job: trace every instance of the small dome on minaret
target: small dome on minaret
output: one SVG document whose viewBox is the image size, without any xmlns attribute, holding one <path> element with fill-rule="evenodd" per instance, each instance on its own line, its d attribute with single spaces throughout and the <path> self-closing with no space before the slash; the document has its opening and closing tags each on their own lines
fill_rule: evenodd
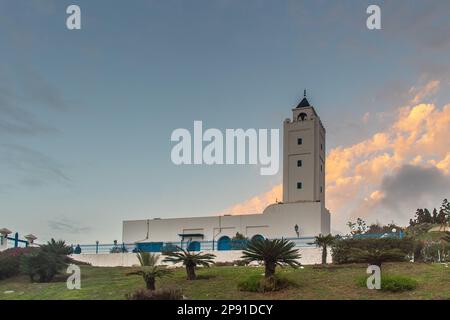
<svg viewBox="0 0 450 320">
<path fill-rule="evenodd" d="M 309 102 L 306 97 L 306 90 L 304 90 L 304 96 L 300 103 L 298 104 L 296 108 L 310 107 L 311 106 Z"/>
</svg>

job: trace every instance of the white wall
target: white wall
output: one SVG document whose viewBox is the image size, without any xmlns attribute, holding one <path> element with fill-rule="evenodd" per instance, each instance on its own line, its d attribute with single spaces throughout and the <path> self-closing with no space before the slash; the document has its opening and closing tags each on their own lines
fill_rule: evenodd
<svg viewBox="0 0 450 320">
<path fill-rule="evenodd" d="M 231 238 L 238 232 L 249 238 L 257 234 L 270 238 L 282 238 L 297 237 L 294 227 L 298 225 L 300 229 L 300 237 L 312 237 L 321 234 L 329 234 L 329 213 L 320 202 L 299 202 L 297 203 L 274 204 L 267 207 L 262 214 L 206 217 L 151 220 L 136 220 L 123 222 L 123 242 L 131 244 L 139 241 L 150 242 L 179 242 L 181 238 L 179 234 L 195 233 L 204 234 L 204 238 L 192 240 L 216 241 L 225 235 Z M 149 237 L 147 238 L 147 227 Z"/>
<path fill-rule="evenodd" d="M 116 254 L 87 254 L 71 255 L 72 258 L 78 261 L 90 263 L 92 266 L 103 267 L 116 267 L 120 266 L 125 267 L 130 267 L 134 265 L 140 265 L 135 253 L 118 253 Z M 303 257 L 299 260 L 303 265 L 320 264 L 321 262 L 321 256 L 322 252 L 320 248 L 300 248 L 299 251 Z M 236 251 L 214 251 L 213 253 L 216 255 L 215 262 L 230 262 L 241 259 L 242 251 Z M 331 262 L 331 255 L 329 251 L 328 258 L 328 262 Z M 161 265 L 171 265 L 173 264 L 161 263 Z"/>
</svg>

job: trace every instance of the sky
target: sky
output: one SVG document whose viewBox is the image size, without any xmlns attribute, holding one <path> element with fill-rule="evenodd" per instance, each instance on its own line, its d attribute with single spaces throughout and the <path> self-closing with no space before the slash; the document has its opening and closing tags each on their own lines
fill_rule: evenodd
<svg viewBox="0 0 450 320">
<path fill-rule="evenodd" d="M 282 123 L 302 97 L 304 88 L 327 130 L 326 205 L 331 211 L 332 231 L 346 233 L 346 221 L 360 217 L 369 222 L 406 224 L 418 207 L 437 207 L 450 192 L 450 1 L 417 1 L 413 0 L 377 1 L 381 9 L 382 30 L 368 30 L 366 9 L 374 1 L 349 1 L 178 0 L 126 1 L 0 0 L 0 226 L 23 234 L 34 233 L 41 243 L 53 237 L 72 243 L 110 242 L 121 239 L 123 220 L 263 212 L 265 206 L 281 198 L 282 169 L 274 176 L 260 176 L 258 165 L 213 166 L 175 166 L 171 160 L 171 133 L 178 128 L 192 129 L 194 120 L 201 120 L 206 128 L 255 128 L 282 129 Z M 82 30 L 67 30 L 66 9 L 72 3 L 81 7 Z"/>
</svg>

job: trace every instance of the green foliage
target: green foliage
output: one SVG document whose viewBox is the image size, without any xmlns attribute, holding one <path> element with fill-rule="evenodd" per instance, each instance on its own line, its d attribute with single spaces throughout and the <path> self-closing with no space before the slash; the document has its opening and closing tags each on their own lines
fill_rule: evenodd
<svg viewBox="0 0 450 320">
<path fill-rule="evenodd" d="M 321 234 L 320 235 L 315 237 L 313 244 L 320 248 L 322 248 L 322 264 L 326 264 L 327 262 L 328 247 L 332 245 L 335 241 L 335 237 L 330 234 L 329 234 L 325 236 Z"/>
<path fill-rule="evenodd" d="M 183 298 L 181 289 L 173 288 L 163 288 L 155 290 L 139 290 L 132 294 L 127 294 L 126 297 L 127 300 L 182 300 Z"/>
<path fill-rule="evenodd" d="M 71 253 L 71 249 L 70 247 L 66 245 L 65 241 L 61 240 L 56 241 L 52 238 L 47 244 L 43 245 L 40 247 L 42 251 L 48 252 L 48 253 L 60 256 L 67 255 Z"/>
<path fill-rule="evenodd" d="M 0 280 L 15 276 L 20 273 L 20 259 L 23 255 L 28 254 L 37 250 L 36 248 L 11 248 L 4 251 L 0 252 Z"/>
<path fill-rule="evenodd" d="M 349 258 L 350 262 L 365 262 L 371 265 L 376 265 L 381 267 L 384 262 L 397 261 L 404 261 L 405 259 L 406 253 L 401 250 L 397 248 L 393 249 L 385 249 L 371 248 L 367 249 L 353 248 L 350 250 L 350 254 Z"/>
<path fill-rule="evenodd" d="M 280 290 L 292 285 L 292 283 L 286 279 L 275 275 L 267 278 L 260 275 L 253 275 L 238 283 L 238 288 L 240 291 L 255 292 L 272 292 Z"/>
<path fill-rule="evenodd" d="M 147 290 L 156 290 L 155 283 L 157 278 L 161 278 L 170 274 L 170 270 L 157 266 L 159 259 L 159 255 L 154 254 L 147 252 L 138 252 L 137 257 L 141 266 L 139 270 L 136 270 L 128 273 L 127 275 L 138 275 L 142 276 L 146 284 Z"/>
<path fill-rule="evenodd" d="M 358 239 L 352 238 L 354 239 L 340 239 L 335 241 L 332 246 L 332 251 L 333 263 L 340 264 L 355 262 L 355 249 L 359 249 L 363 251 L 381 251 L 394 249 L 398 249 L 405 255 L 412 255 L 416 243 L 413 239 L 407 238 L 400 239 L 396 238 L 372 238 Z"/>
<path fill-rule="evenodd" d="M 408 277 L 395 275 L 383 275 L 381 278 L 381 290 L 384 291 L 397 293 L 398 292 L 411 291 L 417 288 L 417 281 L 414 279 Z M 357 277 L 357 284 L 362 287 L 367 287 L 367 277 Z"/>
<path fill-rule="evenodd" d="M 243 252 L 242 259 L 249 263 L 253 261 L 264 262 L 265 268 L 265 278 L 272 277 L 275 273 L 276 266 L 290 266 L 296 268 L 301 264 L 297 261 L 302 256 L 298 253 L 298 249 L 295 249 L 295 243 L 284 239 L 277 239 L 271 240 L 267 239 L 261 240 L 256 239 L 251 241 Z"/>
<path fill-rule="evenodd" d="M 61 270 L 66 265 L 64 261 L 64 256 L 57 255 L 53 252 L 40 249 L 37 252 L 22 256 L 20 260 L 20 272 L 29 276 L 31 281 L 45 282 L 49 282 L 53 280 L 54 276 L 58 274 Z"/>
<path fill-rule="evenodd" d="M 198 252 L 198 253 L 187 250 L 177 247 L 178 251 L 172 252 L 166 252 L 164 253 L 167 257 L 162 261 L 166 262 L 170 262 L 174 264 L 181 263 L 185 266 L 187 274 L 187 280 L 196 280 L 195 267 L 199 266 L 208 267 L 215 262 L 212 260 L 216 257 L 214 254 Z"/>
</svg>

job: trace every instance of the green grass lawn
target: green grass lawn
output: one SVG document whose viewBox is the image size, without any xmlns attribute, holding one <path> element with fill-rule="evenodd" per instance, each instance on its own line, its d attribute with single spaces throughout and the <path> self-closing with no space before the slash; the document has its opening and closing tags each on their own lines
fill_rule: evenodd
<svg viewBox="0 0 450 320">
<path fill-rule="evenodd" d="M 219 267 L 203 268 L 198 270 L 199 279 L 195 281 L 186 281 L 184 269 L 175 269 L 172 276 L 158 281 L 156 286 L 169 286 L 182 288 L 184 295 L 189 299 L 224 299 L 228 300 L 245 299 L 450 299 L 450 268 L 441 264 L 407 263 L 388 263 L 383 266 L 383 272 L 387 274 L 408 276 L 417 280 L 418 284 L 416 290 L 410 292 L 392 293 L 370 290 L 358 286 L 356 282 L 357 278 L 365 275 L 366 265 L 331 265 L 326 267 L 316 266 L 305 266 L 304 269 L 277 268 L 277 271 L 296 284 L 292 287 L 275 293 L 260 293 L 240 292 L 237 288 L 237 282 L 253 274 L 262 274 L 263 268 L 247 267 Z M 124 299 L 125 295 L 145 286 L 141 276 L 125 276 L 131 269 L 119 267 L 107 268 L 81 266 L 82 279 L 81 290 L 67 290 L 64 274 L 51 283 L 30 283 L 29 278 L 21 276 L 0 281 L 0 300 L 7 299 Z M 8 291 L 13 293 L 4 293 Z"/>
</svg>

